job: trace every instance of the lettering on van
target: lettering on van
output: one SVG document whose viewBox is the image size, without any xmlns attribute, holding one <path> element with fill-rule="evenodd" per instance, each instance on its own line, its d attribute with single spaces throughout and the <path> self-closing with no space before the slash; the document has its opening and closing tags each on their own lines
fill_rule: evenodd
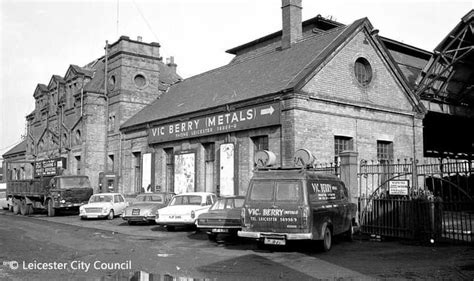
<svg viewBox="0 0 474 281">
<path fill-rule="evenodd" d="M 316 194 L 317 194 L 317 200 L 334 200 L 336 199 L 336 195 L 335 193 L 338 189 L 338 187 L 334 185 L 327 183 L 318 183 L 314 182 L 310 184 L 313 192 L 311 193 Z"/>
</svg>

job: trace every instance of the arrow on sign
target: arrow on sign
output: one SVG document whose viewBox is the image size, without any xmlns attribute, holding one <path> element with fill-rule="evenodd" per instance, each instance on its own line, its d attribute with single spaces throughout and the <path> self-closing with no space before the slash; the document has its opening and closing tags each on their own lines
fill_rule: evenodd
<svg viewBox="0 0 474 281">
<path fill-rule="evenodd" d="M 273 106 L 268 107 L 270 108 L 261 109 L 261 115 L 268 115 L 266 114 L 273 115 L 271 114 L 275 111 L 273 107 Z"/>
</svg>

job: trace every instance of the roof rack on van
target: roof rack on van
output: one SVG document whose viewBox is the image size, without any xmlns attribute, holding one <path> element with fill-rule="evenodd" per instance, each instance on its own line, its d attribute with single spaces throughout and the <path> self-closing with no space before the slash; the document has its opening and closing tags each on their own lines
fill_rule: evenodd
<svg viewBox="0 0 474 281">
<path fill-rule="evenodd" d="M 270 151 L 266 150 L 257 151 L 254 157 L 254 161 L 258 170 L 303 170 L 310 169 L 308 170 L 315 169 L 314 163 L 316 159 L 310 151 L 306 149 L 300 149 L 295 152 L 294 161 L 294 167 L 276 167 L 274 166 L 276 162 L 276 157 L 274 153 Z"/>
</svg>

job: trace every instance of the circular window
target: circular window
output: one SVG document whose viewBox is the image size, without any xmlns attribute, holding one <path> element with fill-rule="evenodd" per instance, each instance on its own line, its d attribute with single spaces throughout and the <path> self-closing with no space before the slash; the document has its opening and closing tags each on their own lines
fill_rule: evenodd
<svg viewBox="0 0 474 281">
<path fill-rule="evenodd" d="M 141 74 L 137 74 L 134 78 L 134 82 L 135 84 L 138 88 L 142 88 L 146 86 L 146 80 L 145 76 Z"/>
<path fill-rule="evenodd" d="M 371 82 L 372 78 L 372 69 L 370 64 L 367 59 L 360 57 L 355 61 L 354 70 L 354 71 L 356 78 L 360 85 L 365 86 L 366 86 Z"/>
<path fill-rule="evenodd" d="M 109 77 L 108 83 L 109 89 L 112 90 L 114 89 L 116 83 L 116 79 L 114 75 L 113 75 Z"/>
</svg>

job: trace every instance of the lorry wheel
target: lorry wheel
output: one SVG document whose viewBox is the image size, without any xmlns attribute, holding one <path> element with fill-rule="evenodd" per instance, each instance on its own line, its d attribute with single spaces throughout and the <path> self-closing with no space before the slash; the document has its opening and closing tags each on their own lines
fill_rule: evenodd
<svg viewBox="0 0 474 281">
<path fill-rule="evenodd" d="M 110 220 L 114 219 L 114 215 L 115 217 L 114 212 L 113 210 L 112 210 L 111 209 L 107 218 Z"/>
<path fill-rule="evenodd" d="M 328 252 L 331 249 L 332 245 L 332 233 L 331 229 L 327 226 L 326 226 L 323 233 L 323 239 L 321 242 L 321 248 L 324 252 Z"/>
<path fill-rule="evenodd" d="M 47 203 L 48 218 L 49 217 L 54 217 L 55 215 L 55 209 L 54 209 L 52 200 L 48 200 Z"/>
<path fill-rule="evenodd" d="M 20 207 L 18 203 L 16 201 L 13 206 L 13 213 L 17 215 L 18 214 L 20 213 Z"/>
<path fill-rule="evenodd" d="M 30 204 L 28 205 L 27 206 L 27 215 L 32 215 L 34 211 L 33 208 L 34 207 Z"/>
<path fill-rule="evenodd" d="M 25 200 L 21 200 L 20 205 L 20 211 L 21 215 L 25 216 L 28 215 L 27 212 L 27 205 Z"/>
</svg>

